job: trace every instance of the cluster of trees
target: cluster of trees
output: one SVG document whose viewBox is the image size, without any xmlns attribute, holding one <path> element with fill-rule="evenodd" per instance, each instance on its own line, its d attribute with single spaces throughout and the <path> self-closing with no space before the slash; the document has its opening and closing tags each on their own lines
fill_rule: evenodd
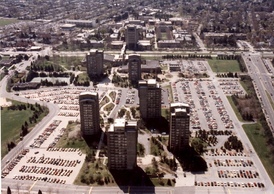
<svg viewBox="0 0 274 194">
<path fill-rule="evenodd" d="M 24 104 L 20 104 L 14 105 L 15 104 L 12 105 L 7 107 L 8 110 L 21 110 L 19 111 L 23 110 L 27 110 L 25 109 L 29 108 L 29 105 L 28 107 Z M 3 107 L 0 108 L 3 109 Z"/>
<path fill-rule="evenodd" d="M 123 108 L 119 110 L 121 111 L 118 112 L 118 117 L 121 118 L 124 116 L 127 110 Z"/>
<path fill-rule="evenodd" d="M 55 72 L 51 73 L 39 72 L 32 70 L 30 70 L 27 75 L 26 78 L 25 82 L 30 82 L 33 78 L 38 77 L 68 77 L 73 75 L 72 73 L 62 72 Z M 24 80 L 23 81 L 24 83 Z"/>
<path fill-rule="evenodd" d="M 217 55 L 216 59 L 219 60 L 238 60 L 240 57 L 240 55 L 224 55 L 222 54 L 220 55 L 221 54 Z"/>
<path fill-rule="evenodd" d="M 229 35 L 231 36 L 224 35 L 226 36 L 221 36 L 217 38 L 213 37 L 215 38 L 211 38 L 207 40 L 208 42 L 208 46 L 213 45 L 218 45 L 230 47 L 237 47 L 236 40 L 237 42 L 237 37 L 236 39 L 235 35 Z"/>
<path fill-rule="evenodd" d="M 174 157 L 170 159 L 165 156 L 167 155 L 163 155 L 162 157 L 161 155 L 160 162 L 167 164 L 172 171 L 176 171 L 177 167 L 177 165 L 175 157 Z"/>
<path fill-rule="evenodd" d="M 166 14 L 161 12 L 157 12 L 155 15 L 155 18 L 157 18 L 161 20 L 163 19 L 164 21 L 168 21 L 170 17 L 171 18 L 174 16 L 170 14 Z"/>
<path fill-rule="evenodd" d="M 211 55 L 202 55 L 192 54 L 188 54 L 188 56 L 184 55 L 178 55 L 168 54 L 161 57 L 164 59 L 172 59 L 170 60 L 178 59 L 182 59 L 195 58 L 210 59 L 212 59 Z"/>
<path fill-rule="evenodd" d="M 77 75 L 74 80 L 73 83 L 75 86 L 86 86 L 86 87 L 90 86 L 90 81 L 87 76 L 87 79 L 84 81 L 80 81 L 80 79 L 79 75 Z"/>
<path fill-rule="evenodd" d="M 98 185 L 102 185 L 107 184 L 111 182 L 113 183 L 114 182 L 113 180 L 107 172 L 107 174 L 103 174 L 99 171 L 103 170 L 102 165 L 103 165 L 100 159 L 96 160 L 95 157 L 95 153 L 89 151 L 88 155 L 86 157 L 86 161 L 90 162 L 88 163 L 90 164 L 86 164 L 86 167 L 84 171 L 84 175 L 83 173 L 80 178 L 81 183 L 88 184 L 86 185 L 97 183 Z M 96 171 L 94 173 L 90 173 L 91 171 L 92 170 Z M 91 156 L 88 156 L 89 155 Z"/>
<path fill-rule="evenodd" d="M 137 154 L 140 158 L 141 157 L 145 155 L 145 149 L 144 145 L 138 142 L 137 147 Z"/>
<path fill-rule="evenodd" d="M 240 96 L 236 94 L 235 94 L 231 96 L 231 98 L 233 102 L 237 108 L 240 114 L 243 119 L 243 120 L 248 121 L 254 121 L 254 118 L 257 118 L 259 113 L 259 107 L 257 106 L 253 106 L 257 103 L 258 103 L 256 98 L 257 97 L 248 95 L 242 96 Z"/>
<path fill-rule="evenodd" d="M 30 68 L 30 70 L 37 71 L 55 72 L 61 72 L 63 71 L 62 67 L 58 66 L 60 65 L 48 64 L 43 64 L 42 62 L 38 62 L 34 63 L 32 61 Z"/>
<path fill-rule="evenodd" d="M 208 131 L 204 130 L 200 130 L 195 133 L 195 138 L 197 138 L 201 139 L 201 140 L 209 145 L 216 145 L 218 142 L 216 135 L 229 135 L 233 132 L 227 130 L 223 131 L 212 130 Z"/>
<path fill-rule="evenodd" d="M 224 147 L 229 150 L 233 149 L 237 151 L 237 152 L 239 151 L 243 151 L 243 146 L 241 141 L 239 140 L 238 140 L 237 136 L 231 135 L 233 136 L 231 136 L 227 139 L 229 140 L 224 143 Z"/>
<path fill-rule="evenodd" d="M 60 81 L 58 80 L 54 83 L 50 81 L 49 82 L 46 78 L 45 80 L 41 80 L 41 86 L 45 86 L 49 87 L 54 86 L 67 86 L 68 84 L 68 83 L 64 81 Z"/>
<path fill-rule="evenodd" d="M 150 176 L 157 177 L 159 172 L 159 167 L 158 163 L 155 158 L 156 157 L 153 157 L 151 163 L 152 161 L 152 167 L 146 167 L 145 170 L 146 174 Z"/>
<path fill-rule="evenodd" d="M 115 16 L 114 17 L 114 21 L 116 22 L 120 22 L 122 20 L 126 20 L 127 19 L 129 15 L 128 12 L 124 12 L 123 14 L 123 12 Z"/>
<path fill-rule="evenodd" d="M 247 70 L 245 63 L 242 57 L 240 56 L 238 56 L 237 58 L 237 62 L 238 61 L 241 72 L 246 72 Z"/>
<path fill-rule="evenodd" d="M 136 118 L 137 114 L 136 116 L 136 108 L 135 107 L 131 107 L 130 110 L 133 118 Z"/>
<path fill-rule="evenodd" d="M 120 76 L 116 74 L 114 74 L 112 79 L 112 83 L 113 83 L 118 86 L 122 87 L 126 87 L 124 88 L 131 86 L 128 79 L 127 78 L 123 78 Z"/>
<path fill-rule="evenodd" d="M 156 156 L 162 155 L 161 154 L 164 150 L 163 146 L 156 138 L 152 136 L 150 142 L 151 140 L 152 145 L 151 146 L 151 154 L 155 155 Z"/>
<path fill-rule="evenodd" d="M 17 145 L 12 141 L 10 142 L 8 142 L 7 145 L 8 151 L 9 151 L 15 147 Z"/>
<path fill-rule="evenodd" d="M 197 138 L 192 139 L 191 144 L 191 146 L 195 151 L 197 153 L 200 155 L 204 152 L 207 146 L 205 145 L 207 145 L 202 139 L 197 137 Z"/>
<path fill-rule="evenodd" d="M 236 71 L 234 74 L 231 72 L 227 72 L 229 73 L 225 73 L 219 74 L 218 72 L 217 77 L 221 77 L 234 78 L 238 78 L 238 75 Z"/>
</svg>

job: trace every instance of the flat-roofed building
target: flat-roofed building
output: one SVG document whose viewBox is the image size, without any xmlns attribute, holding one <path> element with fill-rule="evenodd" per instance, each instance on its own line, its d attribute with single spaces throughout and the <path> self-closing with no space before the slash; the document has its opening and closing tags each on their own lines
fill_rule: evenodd
<svg viewBox="0 0 274 194">
<path fill-rule="evenodd" d="M 70 24 L 74 24 L 78 27 L 94 27 L 96 22 L 92 20 L 66 20 L 66 23 Z"/>
<path fill-rule="evenodd" d="M 90 78 L 91 77 L 96 77 L 101 76 L 104 72 L 103 66 L 104 58 L 104 52 L 103 50 L 91 49 L 89 53 L 86 56 L 87 72 Z"/>
<path fill-rule="evenodd" d="M 138 83 L 139 80 L 141 80 L 141 56 L 138 54 L 130 54 L 128 57 L 128 74 L 129 80 L 133 83 Z"/>
<path fill-rule="evenodd" d="M 146 119 L 149 118 L 157 118 L 161 117 L 161 89 L 159 85 L 156 81 L 155 79 L 151 79 L 147 80 L 143 80 L 139 81 L 139 88 L 138 92 L 140 104 L 140 111 L 141 117 Z"/>
<path fill-rule="evenodd" d="M 98 93 L 94 92 L 82 92 L 79 96 L 80 115 L 81 129 L 82 135 L 93 135 L 99 132 L 100 130 L 100 121 L 99 106 L 99 102 Z"/>
<path fill-rule="evenodd" d="M 108 165 L 109 169 L 116 170 L 131 170 L 135 168 L 137 163 L 137 138 L 138 134 L 137 129 L 137 121 L 127 121 L 124 119 L 116 119 L 112 125 L 110 127 L 107 134 L 108 152 Z"/>
<path fill-rule="evenodd" d="M 125 34 L 125 38 L 126 44 L 128 49 L 136 50 L 138 47 L 138 45 L 137 44 L 140 38 L 139 36 L 139 32 L 141 29 L 141 28 L 135 25 L 127 25 L 125 29 L 126 29 Z"/>
<path fill-rule="evenodd" d="M 170 106 L 170 127 L 169 142 L 169 146 L 170 150 L 176 152 L 180 151 L 189 145 L 190 129 L 190 116 L 189 111 L 190 113 L 190 108 L 188 104 L 177 102 L 179 103 L 171 103 Z"/>
</svg>

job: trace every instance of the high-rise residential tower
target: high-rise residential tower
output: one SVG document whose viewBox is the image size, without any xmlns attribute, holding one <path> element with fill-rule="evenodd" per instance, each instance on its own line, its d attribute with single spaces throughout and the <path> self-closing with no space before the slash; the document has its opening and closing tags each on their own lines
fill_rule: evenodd
<svg viewBox="0 0 274 194">
<path fill-rule="evenodd" d="M 98 133 L 100 130 L 100 122 L 99 105 L 99 101 L 98 94 L 95 92 L 82 92 L 79 96 L 80 115 L 81 129 L 82 135 L 92 135 Z"/>
<path fill-rule="evenodd" d="M 140 28 L 138 26 L 134 25 L 130 25 L 132 24 L 128 25 L 127 25 L 125 29 L 125 38 L 126 44 L 128 49 L 135 50 L 137 49 L 137 45 L 139 38 L 139 34 Z"/>
<path fill-rule="evenodd" d="M 190 130 L 190 116 L 189 111 L 190 113 L 190 108 L 188 104 L 182 103 L 171 103 L 170 106 L 170 127 L 169 142 L 169 146 L 170 150 L 175 151 L 175 152 L 180 151 L 185 148 L 189 144 Z"/>
<path fill-rule="evenodd" d="M 103 50 L 91 49 L 89 53 L 86 56 L 87 72 L 90 78 L 95 77 L 101 76 L 104 72 L 103 64 L 104 58 L 104 52 Z"/>
<path fill-rule="evenodd" d="M 138 83 L 139 80 L 141 80 L 141 58 L 139 54 L 130 54 L 128 57 L 128 72 L 129 80 L 133 83 Z"/>
<path fill-rule="evenodd" d="M 137 134 L 138 136 L 137 127 L 137 122 L 135 121 L 127 121 L 124 119 L 116 119 L 114 122 L 110 127 L 107 133 L 108 155 L 108 165 L 109 169 L 118 170 L 133 170 L 137 163 Z"/>
<path fill-rule="evenodd" d="M 139 88 L 138 92 L 140 105 L 140 113 L 142 118 L 157 118 L 161 117 L 161 89 L 159 85 L 156 81 L 155 79 L 150 79 L 146 81 L 146 80 L 139 81 Z"/>
</svg>

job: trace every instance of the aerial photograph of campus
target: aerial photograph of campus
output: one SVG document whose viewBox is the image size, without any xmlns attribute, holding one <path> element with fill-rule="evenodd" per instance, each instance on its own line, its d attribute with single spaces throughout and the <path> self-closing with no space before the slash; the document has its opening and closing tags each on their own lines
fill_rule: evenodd
<svg viewBox="0 0 274 194">
<path fill-rule="evenodd" d="M 0 67 L 1 145 L 1 194 L 7 194 L 201 194 L 274 194 L 274 0 L 0 0 Z"/>
</svg>

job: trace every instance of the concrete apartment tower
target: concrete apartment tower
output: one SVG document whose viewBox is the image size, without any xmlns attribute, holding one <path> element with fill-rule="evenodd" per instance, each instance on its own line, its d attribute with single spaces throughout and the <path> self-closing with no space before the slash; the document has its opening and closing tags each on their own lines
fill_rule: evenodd
<svg viewBox="0 0 274 194">
<path fill-rule="evenodd" d="M 95 92 L 82 92 L 79 96 L 80 115 L 81 129 L 82 135 L 93 135 L 99 132 L 100 130 L 100 122 L 99 105 L 99 101 L 98 94 Z"/>
<path fill-rule="evenodd" d="M 188 104 L 182 103 L 171 103 L 170 106 L 170 127 L 169 142 L 169 146 L 170 150 L 175 152 L 180 151 L 185 148 L 189 144 L 190 130 L 190 116 L 189 111 L 190 113 L 190 108 Z"/>
<path fill-rule="evenodd" d="M 159 85 L 156 81 L 155 79 L 150 79 L 146 81 L 144 80 L 139 81 L 139 88 L 138 92 L 140 105 L 140 111 L 141 117 L 145 119 L 150 118 L 157 118 L 161 117 L 161 89 Z"/>
<path fill-rule="evenodd" d="M 101 76 L 104 72 L 103 64 L 104 58 L 104 52 L 103 50 L 91 49 L 89 53 L 86 56 L 87 74 L 88 72 L 89 77 L 96 77 Z"/>
<path fill-rule="evenodd" d="M 130 54 L 128 57 L 128 75 L 129 79 L 131 82 L 132 83 L 138 83 L 139 80 L 141 80 L 141 56 L 138 54 Z"/>
<path fill-rule="evenodd" d="M 128 49 L 132 50 L 136 50 L 137 49 L 137 45 L 139 38 L 139 30 L 138 26 L 134 25 L 127 25 L 125 29 L 125 38 L 126 44 Z"/>
<path fill-rule="evenodd" d="M 107 134 L 108 154 L 108 165 L 109 169 L 116 170 L 133 170 L 137 163 L 137 134 L 138 136 L 137 127 L 137 122 L 135 121 L 127 121 L 124 119 L 116 119 L 114 122 L 110 127 Z"/>
</svg>

